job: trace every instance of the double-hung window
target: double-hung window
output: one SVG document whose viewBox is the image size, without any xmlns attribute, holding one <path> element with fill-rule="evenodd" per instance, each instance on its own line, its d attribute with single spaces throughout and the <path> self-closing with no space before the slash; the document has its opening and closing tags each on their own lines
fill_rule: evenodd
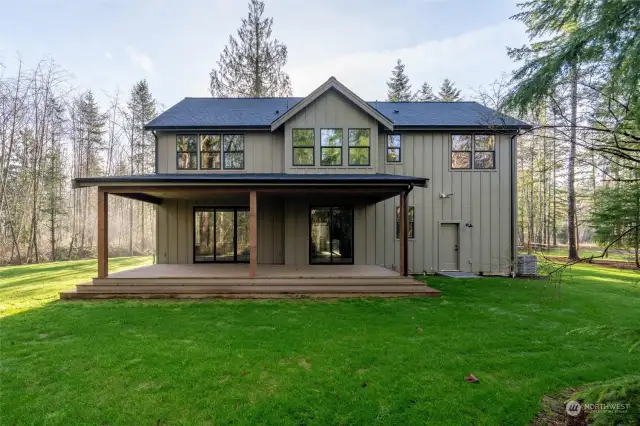
<svg viewBox="0 0 640 426">
<path fill-rule="evenodd" d="M 342 156 L 343 134 L 342 129 L 337 128 L 335 129 L 321 129 L 320 133 L 321 135 L 321 165 L 326 166 L 342 166 Z"/>
<path fill-rule="evenodd" d="M 224 169 L 230 169 L 235 170 L 244 169 L 244 135 L 240 134 L 225 134 L 223 137 L 223 163 Z"/>
<path fill-rule="evenodd" d="M 197 169 L 197 135 L 176 135 L 176 151 L 177 155 L 176 160 L 177 161 L 176 165 L 177 169 L 184 170 Z"/>
<path fill-rule="evenodd" d="M 414 206 L 408 206 L 407 238 L 412 239 L 414 238 L 414 225 L 415 221 L 414 210 Z M 400 238 L 400 207 L 396 207 L 396 238 Z"/>
<path fill-rule="evenodd" d="M 314 129 L 293 129 L 293 166 L 313 166 L 315 162 L 314 147 Z"/>
<path fill-rule="evenodd" d="M 451 169 L 468 169 L 483 170 L 495 168 L 495 136 L 491 134 L 453 134 L 451 137 Z"/>
<path fill-rule="evenodd" d="M 386 155 L 386 161 L 389 163 L 397 163 L 401 162 L 401 150 L 402 152 L 401 143 L 401 136 L 398 134 L 392 134 L 387 136 Z"/>
<path fill-rule="evenodd" d="M 200 135 L 200 169 L 221 169 L 221 136 L 218 134 L 212 134 L 210 135 Z"/>
<path fill-rule="evenodd" d="M 370 129 L 349 129 L 348 140 L 349 147 L 348 150 L 348 164 L 351 166 L 370 166 Z"/>
</svg>

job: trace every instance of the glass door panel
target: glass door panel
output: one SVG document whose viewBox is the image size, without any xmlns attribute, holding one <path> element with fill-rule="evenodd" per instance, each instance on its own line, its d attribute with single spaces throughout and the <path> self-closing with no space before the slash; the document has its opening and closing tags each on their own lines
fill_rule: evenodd
<svg viewBox="0 0 640 426">
<path fill-rule="evenodd" d="M 249 262 L 250 258 L 250 227 L 249 212 L 248 210 L 238 209 L 237 212 L 236 224 L 237 242 L 237 262 Z"/>
<path fill-rule="evenodd" d="M 343 208 L 334 208 L 332 211 L 331 230 L 332 246 L 332 263 L 353 264 L 352 243 L 352 227 L 353 223 L 352 210 Z"/>
<path fill-rule="evenodd" d="M 311 211 L 311 221 L 310 219 L 311 232 L 310 263 L 316 264 L 331 263 L 330 230 L 330 218 L 331 212 L 330 208 L 313 208 Z"/>
<path fill-rule="evenodd" d="M 327 207 L 311 208 L 310 215 L 311 236 L 310 243 L 310 263 L 315 264 L 353 264 L 353 210 L 349 208 Z"/>
<path fill-rule="evenodd" d="M 213 211 L 195 211 L 195 241 L 194 254 L 196 262 L 201 262 L 214 261 L 214 222 Z"/>
<path fill-rule="evenodd" d="M 217 262 L 232 262 L 235 260 L 234 251 L 235 227 L 234 209 L 227 210 L 217 209 L 215 211 L 215 239 L 216 237 L 215 253 Z"/>
</svg>

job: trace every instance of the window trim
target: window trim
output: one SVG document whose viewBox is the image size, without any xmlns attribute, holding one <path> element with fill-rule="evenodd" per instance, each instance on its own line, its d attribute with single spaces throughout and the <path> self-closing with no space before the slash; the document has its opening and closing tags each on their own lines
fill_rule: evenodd
<svg viewBox="0 0 640 426">
<path fill-rule="evenodd" d="M 320 166 L 325 167 L 343 167 L 343 153 L 344 137 L 344 133 L 343 128 L 333 127 L 335 128 L 320 128 Z M 340 142 L 340 146 L 322 146 L 322 130 L 339 130 L 341 134 Z M 323 164 L 323 158 L 322 153 L 325 148 L 334 149 L 339 148 L 340 152 L 340 160 L 339 164 Z"/>
<path fill-rule="evenodd" d="M 480 132 L 462 132 L 450 133 L 449 140 L 449 171 L 497 171 L 497 134 L 495 133 L 479 131 Z M 482 153 L 493 153 L 493 168 L 475 168 L 475 152 Z M 471 138 L 471 145 L 470 150 L 462 151 L 453 149 L 453 135 L 469 135 Z M 480 135 L 493 136 L 494 143 L 493 150 L 475 150 L 475 136 Z M 470 155 L 470 167 L 460 168 L 453 167 L 452 161 L 453 154 L 458 152 L 469 153 Z"/>
<path fill-rule="evenodd" d="M 221 135 L 221 145 L 222 143 L 221 150 L 221 169 L 228 170 L 245 170 L 245 162 L 246 138 L 244 133 L 225 133 Z M 237 150 L 233 150 L 227 151 L 224 145 L 224 136 L 242 136 L 242 151 Z M 237 168 L 235 167 L 225 167 L 225 155 L 228 153 L 239 153 L 242 152 L 242 167 Z"/>
<path fill-rule="evenodd" d="M 350 167 L 371 167 L 371 128 L 364 128 L 348 128 L 348 139 L 347 143 L 348 153 L 348 158 L 347 165 Z M 366 146 L 350 146 L 350 134 L 352 130 L 367 130 L 369 133 L 369 145 L 365 147 Z M 350 160 L 351 156 L 351 149 L 353 148 L 358 149 L 362 149 L 366 148 L 368 151 L 368 164 L 351 164 Z"/>
<path fill-rule="evenodd" d="M 198 170 L 199 164 L 199 134 L 189 133 L 176 133 L 176 141 L 175 139 L 176 147 L 175 155 L 176 161 L 176 170 Z M 195 151 L 178 151 L 177 148 L 178 137 L 187 137 L 189 136 L 195 136 L 196 146 Z M 195 167 L 188 167 L 186 168 L 180 167 L 179 155 L 184 153 L 195 154 L 196 158 Z"/>
<path fill-rule="evenodd" d="M 198 136 L 199 152 L 200 153 L 198 170 L 203 170 L 207 171 L 212 170 L 222 170 L 223 166 L 223 153 L 222 155 L 223 147 L 223 133 L 202 133 L 197 135 Z M 219 136 L 219 149 L 211 151 L 203 151 L 202 146 L 202 136 Z M 205 168 L 202 166 L 203 162 L 203 154 L 206 153 L 212 154 L 217 153 L 220 155 L 220 167 Z"/>
<path fill-rule="evenodd" d="M 291 132 L 292 137 L 291 141 L 292 145 L 292 167 L 315 167 L 315 128 L 292 128 L 292 134 Z M 296 130 L 308 130 L 312 131 L 313 138 L 312 139 L 312 145 L 294 146 L 294 134 Z M 295 155 L 296 149 L 300 149 L 298 148 L 307 149 L 312 148 L 312 160 L 311 164 L 296 164 L 295 159 Z"/>
<path fill-rule="evenodd" d="M 402 153 L 403 149 L 402 147 L 403 143 L 403 139 L 401 133 L 391 133 L 387 135 L 385 143 L 385 163 L 397 165 L 395 164 L 402 164 Z M 389 149 L 397 149 L 399 154 L 398 155 L 398 159 L 395 161 L 389 161 Z M 389 145 L 389 141 L 392 136 L 396 136 L 400 137 L 400 143 L 399 147 L 394 147 Z"/>
<path fill-rule="evenodd" d="M 410 220 L 407 221 L 407 239 L 411 240 L 415 240 L 415 205 L 407 205 L 407 218 L 410 218 L 412 216 L 408 213 L 410 212 L 412 208 L 414 212 L 412 221 Z M 395 236 L 396 240 L 400 239 L 399 233 L 400 229 L 400 216 L 399 214 L 400 206 L 396 206 L 395 213 Z M 410 236 L 410 230 L 413 229 L 413 235 L 414 236 Z M 413 222 L 413 228 L 408 225 Z"/>
</svg>

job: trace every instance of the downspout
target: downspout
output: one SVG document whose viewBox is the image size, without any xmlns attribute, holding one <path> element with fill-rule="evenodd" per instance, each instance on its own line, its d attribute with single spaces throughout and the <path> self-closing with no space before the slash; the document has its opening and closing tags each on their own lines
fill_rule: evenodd
<svg viewBox="0 0 640 426">
<path fill-rule="evenodd" d="M 510 152 L 510 156 L 511 164 L 510 162 L 511 171 L 510 176 L 511 198 L 510 209 L 511 207 L 510 224 L 510 241 L 512 246 L 510 256 L 510 276 L 515 277 L 516 270 L 515 265 L 516 265 L 517 247 L 516 225 L 517 221 L 517 167 L 516 158 L 517 152 L 516 139 L 519 134 L 519 129 L 518 132 L 511 137 Z"/>
<path fill-rule="evenodd" d="M 153 130 L 152 129 L 152 133 L 154 137 L 155 143 L 155 149 L 154 170 L 154 174 L 157 174 L 158 172 L 158 137 L 155 131 Z"/>
</svg>

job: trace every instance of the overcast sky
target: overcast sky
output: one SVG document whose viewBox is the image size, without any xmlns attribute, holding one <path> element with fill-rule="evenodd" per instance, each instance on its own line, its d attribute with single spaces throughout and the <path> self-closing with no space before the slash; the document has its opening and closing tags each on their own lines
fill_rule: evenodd
<svg viewBox="0 0 640 426">
<path fill-rule="evenodd" d="M 414 89 L 427 80 L 435 89 L 445 77 L 451 78 L 469 99 L 473 88 L 490 83 L 515 67 L 506 54 L 506 46 L 519 46 L 527 41 L 523 25 L 508 19 L 517 11 L 515 0 L 266 0 L 266 15 L 274 17 L 273 35 L 288 46 L 289 59 L 286 69 L 292 79 L 294 95 L 303 97 L 332 75 L 367 100 L 384 100 L 386 92 L 386 83 L 397 58 L 403 59 Z M 18 52 L 29 65 L 48 55 L 73 75 L 73 82 L 79 89 L 90 88 L 98 93 L 113 92 L 117 87 L 126 92 L 138 79 L 146 78 L 156 99 L 168 107 L 187 96 L 208 96 L 209 73 L 230 35 L 235 33 L 247 11 L 247 1 L 195 0 L 0 0 L 2 25 L 0 29 L 0 62 L 10 71 Z"/>
</svg>

